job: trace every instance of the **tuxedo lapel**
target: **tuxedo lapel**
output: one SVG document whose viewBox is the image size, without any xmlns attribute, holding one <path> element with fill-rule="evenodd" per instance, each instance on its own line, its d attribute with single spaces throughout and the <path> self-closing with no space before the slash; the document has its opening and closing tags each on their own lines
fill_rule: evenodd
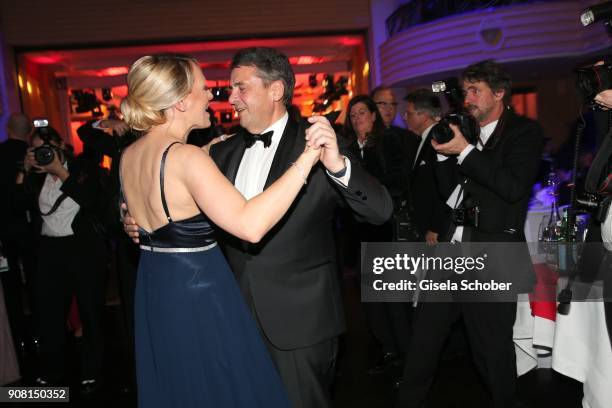
<svg viewBox="0 0 612 408">
<path fill-rule="evenodd" d="M 411 175 L 411 179 L 414 179 L 417 175 L 421 162 L 425 159 L 429 160 L 430 152 L 428 149 L 434 149 L 431 145 L 431 141 L 432 137 L 430 133 L 426 138 L 413 164 Z"/>
<path fill-rule="evenodd" d="M 220 165 L 221 170 L 230 181 L 234 184 L 239 167 L 246 148 L 246 144 L 244 134 L 245 130 L 242 129 L 233 137 L 237 139 L 235 144 L 230 152 L 228 152 L 228 157 L 226 158 L 226 162 Z"/>
<path fill-rule="evenodd" d="M 287 169 L 291 162 L 295 161 L 303 149 L 304 144 L 299 144 L 299 137 L 302 124 L 289 119 L 285 128 L 277 149 L 267 178 L 264 187 L 264 189 L 268 188 L 270 184 L 277 180 Z"/>
</svg>

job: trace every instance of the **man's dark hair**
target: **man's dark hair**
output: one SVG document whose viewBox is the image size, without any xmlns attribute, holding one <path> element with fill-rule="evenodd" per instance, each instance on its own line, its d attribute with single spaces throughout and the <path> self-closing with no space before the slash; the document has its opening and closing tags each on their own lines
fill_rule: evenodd
<svg viewBox="0 0 612 408">
<path fill-rule="evenodd" d="M 419 112 L 426 112 L 430 117 L 435 118 L 441 116 L 442 111 L 440 99 L 435 93 L 428 89 L 422 88 L 423 89 L 418 89 L 407 94 L 404 100 L 413 104 L 416 111 Z"/>
<path fill-rule="evenodd" d="M 264 47 L 254 47 L 241 50 L 234 55 L 231 63 L 230 70 L 242 66 L 249 66 L 257 68 L 258 75 L 263 81 L 265 86 L 269 86 L 273 81 L 279 80 L 283 82 L 284 88 L 283 101 L 287 107 L 291 104 L 295 82 L 295 76 L 290 63 L 286 55 L 275 49 Z"/>
<path fill-rule="evenodd" d="M 370 92 L 370 97 L 373 99 L 377 93 L 383 91 L 388 90 L 392 92 L 392 88 L 388 86 L 383 84 L 376 87 Z"/>
<path fill-rule="evenodd" d="M 504 103 L 509 104 L 511 96 L 512 81 L 506 71 L 499 64 L 492 60 L 484 60 L 469 66 L 462 72 L 461 79 L 470 82 L 485 82 L 494 91 L 504 90 Z"/>
</svg>

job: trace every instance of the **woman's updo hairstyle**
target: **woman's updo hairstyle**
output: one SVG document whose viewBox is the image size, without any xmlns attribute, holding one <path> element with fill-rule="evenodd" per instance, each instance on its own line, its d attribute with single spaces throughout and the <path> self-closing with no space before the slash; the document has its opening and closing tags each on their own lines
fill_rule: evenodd
<svg viewBox="0 0 612 408">
<path fill-rule="evenodd" d="M 197 59 L 184 55 L 163 54 L 142 57 L 132 64 L 127 76 L 128 94 L 121 104 L 121 111 L 124 116 L 124 121 L 134 130 L 145 132 L 149 131 L 153 126 L 165 123 L 166 119 L 165 111 L 181 100 L 191 92 L 194 81 L 192 64 L 199 68 Z"/>
</svg>

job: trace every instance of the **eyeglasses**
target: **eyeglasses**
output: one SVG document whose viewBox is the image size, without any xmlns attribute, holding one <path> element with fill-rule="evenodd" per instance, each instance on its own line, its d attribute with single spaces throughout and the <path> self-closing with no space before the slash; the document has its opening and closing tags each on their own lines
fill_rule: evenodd
<svg viewBox="0 0 612 408">
<path fill-rule="evenodd" d="M 393 102 L 389 103 L 390 102 L 379 101 L 381 102 L 376 102 L 374 103 L 378 106 L 386 109 L 395 108 L 399 105 L 398 104 L 397 102 Z"/>
<path fill-rule="evenodd" d="M 403 113 L 402 118 L 405 119 L 410 116 L 413 116 L 419 113 L 420 112 L 414 111 L 409 111 L 407 110 Z"/>
<path fill-rule="evenodd" d="M 371 113 L 370 111 L 365 109 L 361 109 L 361 110 L 351 112 L 349 116 L 352 118 L 360 117 L 365 115 Z"/>
</svg>

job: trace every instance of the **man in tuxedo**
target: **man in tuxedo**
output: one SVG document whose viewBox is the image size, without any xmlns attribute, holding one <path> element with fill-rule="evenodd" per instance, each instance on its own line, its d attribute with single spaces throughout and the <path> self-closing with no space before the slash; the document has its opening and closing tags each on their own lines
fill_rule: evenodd
<svg viewBox="0 0 612 408">
<path fill-rule="evenodd" d="M 287 390 L 294 408 L 331 407 L 329 387 L 334 377 L 338 335 L 346 329 L 337 275 L 336 254 L 331 227 L 337 207 L 348 205 L 360 221 L 382 224 L 392 215 L 392 200 L 386 189 L 354 162 L 339 151 L 335 132 L 327 120 L 321 117 L 308 120 L 312 125 L 309 132 L 318 131 L 321 151 L 320 164 L 310 172 L 308 181 L 283 219 L 258 244 L 249 244 L 219 230 L 219 240 Z M 297 122 L 289 118 L 287 108 L 291 103 L 295 79 L 288 57 L 276 50 L 258 47 L 241 50 L 234 57 L 231 64 L 231 93 L 229 101 L 239 116 L 242 129 L 235 135 L 210 147 L 210 155 L 221 170 L 247 199 L 255 196 L 281 176 L 304 150 L 306 121 Z M 126 230 L 134 237 L 134 226 L 130 227 L 131 219 L 126 221 Z"/>
<path fill-rule="evenodd" d="M 409 176 L 410 172 L 410 161 L 413 160 L 416 153 L 417 141 L 412 132 L 397 126 L 393 125 L 397 112 L 398 103 L 392 90 L 389 86 L 381 85 L 372 90 L 370 95 L 376 104 L 386 129 L 385 133 L 385 137 L 394 139 L 398 141 L 402 147 L 404 156 L 407 158 L 406 163 L 408 164 L 405 170 Z"/>
<path fill-rule="evenodd" d="M 535 122 L 517 115 L 507 106 L 510 96 L 511 80 L 501 67 L 493 61 L 483 61 L 467 67 L 462 76 L 466 107 L 480 124 L 480 135 L 476 144 L 470 144 L 456 126 L 450 126 L 455 136 L 446 144 L 431 142 L 438 155 L 436 174 L 439 188 L 449 208 L 477 206 L 480 210 L 478 223 L 463 225 L 452 224 L 448 234 L 453 242 L 525 242 L 524 226 L 531 189 L 536 179 L 543 142 L 542 128 Z M 491 406 L 497 408 L 514 407 L 516 376 L 516 365 L 512 335 L 516 312 L 516 302 L 480 302 L 457 301 L 444 303 L 424 302 L 419 305 L 415 316 L 414 333 L 409 348 L 403 380 L 398 393 L 398 407 L 421 407 L 426 397 L 437 367 L 437 362 L 452 325 L 462 316 L 476 365 L 491 395 Z M 533 272 L 527 263 L 521 264 L 512 259 L 512 280 L 522 284 L 514 287 L 518 292 L 529 291 L 533 282 Z"/>
<path fill-rule="evenodd" d="M 33 130 L 32 123 L 27 115 L 19 113 L 14 113 L 9 116 L 7 127 L 7 140 L 0 144 L 0 187 L 3 197 L 0 201 L 0 247 L 8 262 L 8 271 L 0 274 L 0 278 L 3 288 L 7 313 L 13 338 L 18 348 L 19 359 L 23 360 L 24 347 L 29 344 L 27 333 L 27 324 L 23 306 L 23 283 L 22 276 L 26 277 L 28 295 L 31 295 L 31 282 L 36 265 L 35 258 L 35 234 L 30 225 L 26 211 L 13 205 L 13 200 L 16 188 L 15 181 L 18 171 L 23 165 L 23 160 L 29 145 L 28 142 Z"/>
<path fill-rule="evenodd" d="M 406 104 L 406 109 L 403 117 L 409 129 L 417 135 L 418 145 L 416 152 L 416 156 L 412 164 L 411 180 L 411 192 L 410 197 L 416 226 L 420 235 L 428 244 L 433 245 L 445 236 L 450 218 L 450 211 L 443 201 L 438 190 L 434 171 L 437 160 L 436 153 L 431 144 L 431 137 L 430 132 L 441 116 L 441 106 L 439 98 L 432 91 L 425 89 L 419 89 L 409 93 L 405 98 Z"/>
</svg>

